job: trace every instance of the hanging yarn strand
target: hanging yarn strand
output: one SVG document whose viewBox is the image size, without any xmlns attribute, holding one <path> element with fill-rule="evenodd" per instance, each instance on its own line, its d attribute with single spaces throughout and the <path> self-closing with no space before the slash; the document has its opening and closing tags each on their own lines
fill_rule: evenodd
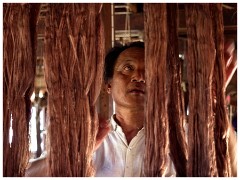
<svg viewBox="0 0 240 180">
<path fill-rule="evenodd" d="M 232 176 L 232 172 L 231 172 L 229 152 L 228 146 L 229 132 L 230 125 L 226 110 L 225 93 L 225 79 L 226 79 L 225 75 L 226 69 L 225 71 L 224 52 L 224 34 L 223 21 L 222 4 L 214 4 L 216 3 L 210 5 L 210 8 L 212 17 L 214 38 L 215 42 L 216 50 L 216 58 L 214 67 L 213 84 L 213 97 L 212 101 L 214 110 L 215 118 L 215 141 L 218 172 L 220 177 Z"/>
<path fill-rule="evenodd" d="M 170 150 L 170 156 L 174 163 L 176 171 L 176 175 L 181 177 L 186 176 L 187 156 L 187 147 L 186 143 L 185 132 L 183 126 L 186 122 L 184 122 L 185 118 L 184 107 L 183 94 L 181 86 L 182 79 L 181 78 L 181 63 L 179 58 L 178 43 L 178 5 L 173 3 L 167 5 L 167 14 L 168 22 L 167 20 L 168 30 L 168 45 L 167 56 L 168 78 L 169 76 L 168 83 L 169 81 L 168 90 L 168 98 L 169 96 L 168 105 L 169 132 Z"/>
<path fill-rule="evenodd" d="M 194 176 L 207 177 L 212 176 L 218 176 L 216 161 L 215 143 L 214 136 L 215 118 L 214 120 L 213 106 L 211 102 L 213 102 L 212 85 L 215 60 L 215 45 L 213 37 L 213 32 L 212 21 L 209 4 L 187 4 L 185 6 L 188 43 L 187 56 L 187 63 L 189 91 L 189 118 L 188 143 L 189 149 L 188 147 L 189 158 L 187 166 L 187 176 Z"/>
<path fill-rule="evenodd" d="M 144 176 L 164 176 L 165 171 L 166 167 L 168 148 L 168 125 L 166 87 L 166 68 L 167 46 L 167 24 L 166 4 L 151 4 L 144 4 L 144 19 L 145 27 L 144 25 L 145 37 L 145 56 L 146 78 L 146 83 L 147 97 L 146 104 L 145 135 L 146 135 L 145 140 L 146 147 L 145 148 L 145 155 Z"/>
<path fill-rule="evenodd" d="M 60 176 L 64 177 L 69 176 L 94 176 L 94 171 L 92 165 L 92 157 L 98 123 L 98 118 L 95 106 L 97 98 L 100 92 L 102 79 L 104 54 L 103 28 L 100 15 L 101 8 L 101 4 L 88 3 L 80 4 L 49 4 L 49 11 L 46 17 L 45 52 L 45 75 L 47 87 L 49 93 L 48 100 L 48 120 L 49 118 L 48 141 L 50 176 Z"/>
<path fill-rule="evenodd" d="M 39 4 L 10 4 L 5 3 L 3 7 L 3 17 L 4 15 L 3 24 L 3 90 L 4 94 L 3 101 L 3 137 L 3 176 L 10 177 L 24 176 L 25 170 L 29 160 L 29 139 L 28 137 L 29 123 L 31 115 L 31 104 L 30 97 L 33 91 L 35 74 L 35 65 L 36 33 L 36 25 L 39 8 Z"/>
</svg>

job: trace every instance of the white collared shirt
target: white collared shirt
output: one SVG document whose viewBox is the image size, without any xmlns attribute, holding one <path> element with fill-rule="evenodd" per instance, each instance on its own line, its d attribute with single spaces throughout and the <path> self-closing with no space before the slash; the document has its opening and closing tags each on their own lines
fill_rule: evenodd
<svg viewBox="0 0 240 180">
<path fill-rule="evenodd" d="M 125 135 L 122 130 L 122 129 L 114 120 L 112 115 L 111 122 L 112 129 L 104 140 L 101 146 L 97 150 L 94 154 L 94 158 L 93 159 L 94 165 L 96 172 L 95 176 L 100 177 L 140 177 L 141 175 L 142 169 L 144 165 L 143 160 L 144 156 L 145 144 L 145 139 L 144 128 L 141 129 L 137 134 L 131 141 L 128 145 Z M 175 169 L 173 163 L 168 156 L 168 164 L 166 172 L 164 176 L 176 176 Z"/>
</svg>

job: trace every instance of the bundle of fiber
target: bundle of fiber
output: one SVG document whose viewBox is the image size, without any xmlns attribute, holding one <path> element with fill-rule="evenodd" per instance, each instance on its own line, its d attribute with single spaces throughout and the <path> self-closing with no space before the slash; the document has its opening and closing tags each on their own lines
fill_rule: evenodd
<svg viewBox="0 0 240 180">
<path fill-rule="evenodd" d="M 216 153 L 218 173 L 219 176 L 232 176 L 232 170 L 230 166 L 230 162 L 229 151 L 228 146 L 230 125 L 226 110 L 225 93 L 226 71 L 225 67 L 224 52 L 224 36 L 222 4 L 211 4 L 210 7 L 213 25 L 213 36 L 215 43 L 216 53 L 216 57 L 214 67 L 212 90 L 213 90 L 213 110 L 215 117 L 215 130 L 214 134 L 215 138 Z"/>
<path fill-rule="evenodd" d="M 4 4 L 3 11 L 4 18 L 3 19 L 4 26 L 3 35 L 3 86 L 3 111 L 4 115 L 3 122 L 3 176 L 24 176 L 26 166 L 27 166 L 29 158 L 29 147 L 28 130 L 31 113 L 31 104 L 30 97 L 33 91 L 35 74 L 35 59 L 36 25 L 39 8 L 38 4 L 33 5 L 31 4 Z"/>
<path fill-rule="evenodd" d="M 50 176 L 92 176 L 94 173 L 91 163 L 98 123 L 98 119 L 95 106 L 96 100 L 100 92 L 101 88 L 104 58 L 103 26 L 100 18 L 101 4 L 49 4 L 49 11 L 46 16 L 45 53 L 44 57 L 45 69 L 45 76 L 48 92 L 48 118 L 49 122 L 48 137 L 48 145 Z"/>
<path fill-rule="evenodd" d="M 221 5 L 201 4 L 188 4 L 186 7 L 186 19 L 188 42 L 188 57 L 187 61 L 188 65 L 189 102 L 189 131 L 188 136 L 189 150 L 189 159 L 187 167 L 187 172 L 188 176 L 228 176 L 231 174 L 229 170 L 229 159 L 227 149 L 227 141 L 228 137 L 227 130 L 228 126 L 227 117 L 225 109 L 224 94 L 223 90 L 224 86 L 224 70 L 225 72 L 223 54 L 223 25 L 222 20 Z"/>
<path fill-rule="evenodd" d="M 167 19 L 168 39 L 167 54 L 168 82 L 168 98 L 169 96 L 168 103 L 168 108 L 169 132 L 169 136 L 170 156 L 174 164 L 176 171 L 176 176 L 187 176 L 186 170 L 187 162 L 187 147 L 184 128 L 185 120 L 184 103 L 183 92 L 181 86 L 182 81 L 181 72 L 181 62 L 179 58 L 178 37 L 178 5 L 173 3 L 167 5 Z"/>
<path fill-rule="evenodd" d="M 146 83 L 147 97 L 146 101 L 145 138 L 146 138 L 145 143 L 145 155 L 144 176 L 164 176 L 165 171 L 166 167 L 168 148 L 168 135 L 169 131 L 168 124 L 167 105 L 167 101 L 166 78 L 166 68 L 167 46 L 167 15 L 166 4 L 144 4 L 144 19 L 145 27 L 144 25 L 145 37 L 145 57 L 146 79 Z"/>
</svg>

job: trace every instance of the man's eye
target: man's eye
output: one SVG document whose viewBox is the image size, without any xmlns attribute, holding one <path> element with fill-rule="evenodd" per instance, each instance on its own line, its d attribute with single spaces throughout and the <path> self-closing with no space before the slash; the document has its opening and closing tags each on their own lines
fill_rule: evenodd
<svg viewBox="0 0 240 180">
<path fill-rule="evenodd" d="M 133 70 L 133 67 L 128 65 L 124 67 L 124 70 L 129 71 L 129 70 Z"/>
</svg>

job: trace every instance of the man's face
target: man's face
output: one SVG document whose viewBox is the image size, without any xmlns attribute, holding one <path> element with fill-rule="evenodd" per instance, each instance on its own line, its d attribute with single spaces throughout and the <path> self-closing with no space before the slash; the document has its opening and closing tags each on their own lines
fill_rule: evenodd
<svg viewBox="0 0 240 180">
<path fill-rule="evenodd" d="M 115 64 L 113 77 L 109 82 L 108 87 L 110 88 L 109 93 L 113 95 L 112 96 L 113 100 L 115 101 L 116 107 L 121 106 L 129 108 L 139 108 L 143 109 L 144 108 L 145 96 L 145 76 L 144 53 L 144 49 L 142 48 L 136 47 L 132 47 L 123 51 L 119 56 Z"/>
</svg>

